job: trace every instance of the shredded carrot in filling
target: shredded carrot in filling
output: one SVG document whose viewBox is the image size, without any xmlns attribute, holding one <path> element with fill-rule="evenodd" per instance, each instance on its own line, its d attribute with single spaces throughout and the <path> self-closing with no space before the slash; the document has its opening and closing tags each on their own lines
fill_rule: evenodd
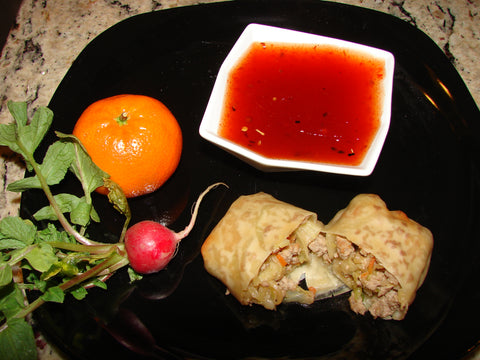
<svg viewBox="0 0 480 360">
<path fill-rule="evenodd" d="M 368 276 L 373 273 L 375 262 L 375 257 L 372 257 L 370 260 L 369 264 L 367 268 L 367 271 L 361 274 L 361 278 L 364 278 Z"/>
<path fill-rule="evenodd" d="M 278 253 L 277 252 L 276 256 L 281 265 L 281 266 L 285 267 L 287 265 L 287 261 L 285 260 L 283 256 Z"/>
</svg>

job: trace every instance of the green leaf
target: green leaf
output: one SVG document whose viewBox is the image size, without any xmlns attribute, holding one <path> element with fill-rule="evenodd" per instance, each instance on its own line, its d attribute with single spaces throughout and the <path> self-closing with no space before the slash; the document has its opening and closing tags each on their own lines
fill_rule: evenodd
<svg viewBox="0 0 480 360">
<path fill-rule="evenodd" d="M 132 282 L 137 281 L 142 279 L 143 277 L 142 275 L 134 271 L 133 268 L 129 267 L 128 267 L 127 271 L 128 273 L 130 282 Z"/>
<path fill-rule="evenodd" d="M 85 197 L 80 198 L 74 195 L 66 193 L 62 193 L 54 196 L 55 199 L 62 213 L 71 213 L 70 216 L 71 221 L 75 224 L 83 226 L 87 226 L 90 221 L 90 219 L 96 222 L 100 221 L 98 214 L 91 204 L 87 204 Z M 36 220 L 48 220 L 53 221 L 58 220 L 56 213 L 50 205 L 48 205 L 40 209 L 33 215 Z"/>
<path fill-rule="evenodd" d="M 22 249 L 26 246 L 25 243 L 19 240 L 9 239 L 0 239 L 0 250 L 15 249 Z"/>
<path fill-rule="evenodd" d="M 47 291 L 40 297 L 45 301 L 63 303 L 64 299 L 64 292 L 58 286 L 54 286 L 47 289 Z"/>
<path fill-rule="evenodd" d="M 32 327 L 24 319 L 12 318 L 7 321 L 7 327 L 4 331 L 0 332 L 0 358 L 3 360 L 37 360 L 37 351 L 35 339 Z"/>
<path fill-rule="evenodd" d="M 73 159 L 74 153 L 72 144 L 57 141 L 51 145 L 48 149 L 42 164 L 38 166 L 48 185 L 56 185 L 64 178 Z M 31 177 L 27 177 L 16 181 L 8 185 L 7 190 L 15 192 L 21 192 L 30 189 L 42 187 L 37 175 Z"/>
<path fill-rule="evenodd" d="M 125 194 L 119 185 L 113 181 L 109 179 L 104 179 L 104 185 L 108 190 L 108 197 L 109 201 L 118 212 L 127 217 L 131 216 L 129 205 Z"/>
<path fill-rule="evenodd" d="M 90 218 L 94 221 L 98 223 L 101 221 L 100 217 L 94 207 L 92 205 L 90 213 Z"/>
<path fill-rule="evenodd" d="M 72 223 L 77 224 L 83 226 L 87 226 L 90 221 L 92 212 L 92 205 L 88 204 L 85 202 L 79 202 L 75 208 L 72 211 L 70 215 L 70 219 Z M 96 214 L 96 212 L 93 213 Z"/>
<path fill-rule="evenodd" d="M 87 295 L 88 294 L 87 290 L 83 287 L 79 287 L 71 291 L 71 293 L 74 297 L 75 299 L 80 300 L 84 299 Z"/>
<path fill-rule="evenodd" d="M 71 277 L 78 275 L 80 272 L 79 268 L 77 267 L 75 262 L 61 262 L 61 272 L 64 276 Z"/>
<path fill-rule="evenodd" d="M 8 101 L 7 106 L 15 122 L 7 124 L 0 124 L 0 145 L 8 146 L 11 150 L 22 155 L 25 159 L 25 155 L 21 149 L 18 143 L 19 138 L 19 134 L 18 129 L 26 125 L 28 120 L 27 113 L 27 104 L 24 102 L 16 102 Z"/>
<path fill-rule="evenodd" d="M 14 123 L 9 123 L 11 124 L 0 124 L 0 145 L 6 146 L 8 147 L 13 151 L 17 153 L 20 153 L 21 151 L 17 144 L 16 139 L 17 134 L 16 131 L 16 127 Z"/>
<path fill-rule="evenodd" d="M 30 153 L 33 154 L 43 139 L 46 133 L 50 127 L 53 120 L 53 112 L 46 107 L 39 107 L 34 114 L 31 121 L 29 125 L 23 127 L 19 133 L 20 138 Z"/>
<path fill-rule="evenodd" d="M 41 186 L 37 176 L 32 176 L 34 177 L 26 177 L 22 179 L 13 182 L 8 185 L 7 188 L 8 191 L 17 192 L 21 192 L 25 191 L 29 189 L 41 188 Z"/>
<path fill-rule="evenodd" d="M 0 287 L 2 287 L 11 283 L 13 277 L 12 276 L 12 269 L 10 265 L 6 262 L 2 262 L 1 264 L 0 262 Z"/>
<path fill-rule="evenodd" d="M 71 170 L 81 182 L 84 189 L 85 193 L 91 193 L 97 188 L 103 185 L 103 179 L 109 177 L 109 175 L 99 168 L 92 160 L 79 140 L 75 136 L 56 132 L 56 133 L 61 139 L 68 140 L 75 146 L 75 158 L 71 165 Z"/>
<path fill-rule="evenodd" d="M 8 256 L 7 262 L 8 260 L 9 264 L 11 264 L 20 262 L 24 258 L 26 253 L 32 250 L 32 249 L 37 245 L 33 244 L 32 245 L 24 246 L 21 248 L 16 249 L 12 249 L 12 250 L 7 252 Z M 23 269 L 25 264 L 29 265 L 25 262 L 19 264 Z"/>
<path fill-rule="evenodd" d="M 25 102 L 19 102 L 7 101 L 7 106 L 11 114 L 15 121 L 17 127 L 21 127 L 26 126 L 28 121 L 27 108 L 27 103 Z"/>
<path fill-rule="evenodd" d="M 45 107 L 40 107 L 35 113 L 30 124 L 28 124 L 27 104 L 24 102 L 16 102 L 8 101 L 7 105 L 10 112 L 16 123 L 0 125 L 0 145 L 8 146 L 11 150 L 22 155 L 26 162 L 28 170 L 32 170 L 32 167 L 28 160 L 29 156 L 34 154 L 34 152 L 44 137 L 51 125 L 53 118 L 53 112 Z"/>
<path fill-rule="evenodd" d="M 27 245 L 31 245 L 35 239 L 36 229 L 32 222 L 23 219 L 19 217 L 6 217 L 0 221 L 0 248 L 9 248 L 7 246 L 14 246 L 12 248 L 19 248 Z M 20 245 L 23 243 L 23 246 Z"/>
<path fill-rule="evenodd" d="M 75 265 L 81 260 L 81 256 L 74 253 L 70 253 L 66 258 L 62 259 L 62 261 L 58 261 L 52 264 L 50 268 L 44 271 L 41 275 L 40 280 L 44 281 L 48 280 L 53 277 L 60 274 L 66 277 L 72 277 L 78 275 L 80 272 L 79 268 Z"/>
<path fill-rule="evenodd" d="M 131 211 L 125 194 L 119 185 L 110 179 L 104 179 L 104 185 L 108 190 L 108 197 L 109 201 L 113 206 L 116 210 L 126 217 L 122 230 L 120 237 L 119 242 L 123 242 L 125 237 L 126 232 L 131 219 Z"/>
<path fill-rule="evenodd" d="M 81 200 L 80 198 L 72 194 L 65 193 L 61 193 L 54 196 L 54 198 L 60 209 L 61 213 L 66 213 L 71 212 L 74 208 L 78 206 L 78 204 Z M 44 220 L 48 220 L 53 221 L 58 220 L 57 216 L 52 207 L 49 205 L 42 208 L 33 215 L 37 221 Z"/>
<path fill-rule="evenodd" d="M 6 318 L 11 318 L 24 308 L 24 299 L 23 295 L 21 291 L 16 283 L 13 282 L 5 286 L 0 289 L 0 310 Z"/>
<path fill-rule="evenodd" d="M 38 232 L 37 233 L 37 242 L 46 242 L 55 241 L 69 243 L 75 243 L 76 241 L 65 231 L 61 230 L 57 230 L 54 224 L 48 223 L 47 227 Z"/>
<path fill-rule="evenodd" d="M 60 273 L 62 270 L 62 263 L 60 262 L 56 262 L 58 263 L 52 264 L 52 265 L 49 269 L 41 274 L 40 280 L 42 281 L 46 281 Z"/>
<path fill-rule="evenodd" d="M 107 284 L 105 282 L 98 279 L 95 279 L 93 282 L 93 283 L 95 286 L 105 290 L 107 289 Z"/>
<path fill-rule="evenodd" d="M 28 261 L 32 267 L 38 271 L 43 272 L 47 271 L 52 265 L 58 261 L 58 259 L 55 253 L 53 248 L 47 243 L 41 243 L 31 251 L 27 253 L 25 257 Z"/>
<path fill-rule="evenodd" d="M 47 287 L 47 282 L 39 279 L 38 277 L 38 273 L 32 272 L 27 275 L 27 281 L 32 284 L 33 287 L 42 292 L 46 292 L 45 291 Z"/>
<path fill-rule="evenodd" d="M 66 173 L 72 162 L 74 157 L 74 150 L 72 144 L 58 141 L 50 145 L 50 146 L 40 167 L 43 174 L 47 181 L 47 185 L 54 185 L 59 183 L 64 178 Z"/>
</svg>

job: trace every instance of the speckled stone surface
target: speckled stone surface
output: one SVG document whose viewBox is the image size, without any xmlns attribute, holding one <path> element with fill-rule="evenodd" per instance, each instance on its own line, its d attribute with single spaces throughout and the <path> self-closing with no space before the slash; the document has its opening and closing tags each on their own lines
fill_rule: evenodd
<svg viewBox="0 0 480 360">
<path fill-rule="evenodd" d="M 96 36 L 116 23 L 131 16 L 146 12 L 157 11 L 174 7 L 208 3 L 214 1 L 176 0 L 155 0 L 147 1 L 125 0 L 24 0 L 20 8 L 15 27 L 11 30 L 1 54 L 0 65 L 0 124 L 11 121 L 6 106 L 6 100 L 28 101 L 30 114 L 37 106 L 47 106 L 55 90 L 74 60 L 84 47 Z M 340 2 L 378 10 L 395 16 L 419 28 L 432 38 L 445 53 L 454 65 L 465 82 L 477 104 L 480 104 L 480 67 L 477 62 L 480 57 L 480 0 L 345 0 Z M 20 200 L 19 195 L 5 191 L 6 185 L 24 176 L 24 168 L 21 162 L 6 149 L 0 147 L 0 218 L 17 214 Z M 41 351 L 41 359 L 55 359 L 62 358 L 48 346 Z M 480 359 L 479 355 L 472 354 L 470 358 Z"/>
</svg>

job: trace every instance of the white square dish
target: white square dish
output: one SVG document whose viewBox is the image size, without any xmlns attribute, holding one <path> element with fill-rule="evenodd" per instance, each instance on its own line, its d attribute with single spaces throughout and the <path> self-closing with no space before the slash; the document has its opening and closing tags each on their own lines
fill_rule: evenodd
<svg viewBox="0 0 480 360">
<path fill-rule="evenodd" d="M 260 170 L 265 171 L 307 170 L 359 176 L 367 176 L 371 174 L 375 167 L 389 129 L 391 113 L 391 101 L 393 84 L 394 58 L 390 52 L 372 47 L 333 38 L 286 29 L 257 24 L 250 24 L 245 29 L 231 50 L 221 66 L 200 126 L 199 132 L 202 137 Z M 314 46 L 325 45 L 338 49 L 347 54 L 351 52 L 359 53 L 363 56 L 381 61 L 384 67 L 384 75 L 379 81 L 378 85 L 381 90 L 380 108 L 378 112 L 379 120 L 378 127 L 361 162 L 355 165 L 342 164 L 320 161 L 288 159 L 273 156 L 265 156 L 250 148 L 223 137 L 220 131 L 225 103 L 229 87 L 229 78 L 232 71 L 246 55 L 255 43 L 268 43 L 310 45 Z"/>
</svg>

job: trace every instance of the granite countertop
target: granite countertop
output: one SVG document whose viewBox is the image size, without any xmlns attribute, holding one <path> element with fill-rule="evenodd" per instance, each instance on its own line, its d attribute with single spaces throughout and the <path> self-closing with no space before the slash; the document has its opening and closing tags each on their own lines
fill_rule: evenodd
<svg viewBox="0 0 480 360">
<path fill-rule="evenodd" d="M 0 74 L 2 81 L 0 85 L 0 123 L 8 123 L 10 119 L 6 105 L 7 100 L 28 101 L 30 115 L 37 106 L 47 106 L 55 90 L 76 57 L 87 44 L 99 34 L 121 20 L 142 13 L 201 3 L 209 3 L 214 1 L 182 0 L 154 0 L 150 1 L 120 0 L 113 1 L 101 0 L 78 1 L 74 0 L 24 0 L 20 6 L 16 21 L 9 34 L 1 54 L 0 67 Z M 370 8 L 391 14 L 417 27 L 426 33 L 445 53 L 459 72 L 477 104 L 480 104 L 480 68 L 477 63 L 480 58 L 480 3 L 476 0 L 347 0 L 338 2 Z M 24 176 L 24 167 L 20 161 L 5 148 L 0 148 L 0 218 L 18 213 L 20 197 L 16 194 L 5 191 L 7 184 Z M 41 359 L 55 359 L 61 357 L 47 345 L 41 352 Z M 480 359 L 480 354 L 473 354 L 469 358 Z"/>
</svg>

